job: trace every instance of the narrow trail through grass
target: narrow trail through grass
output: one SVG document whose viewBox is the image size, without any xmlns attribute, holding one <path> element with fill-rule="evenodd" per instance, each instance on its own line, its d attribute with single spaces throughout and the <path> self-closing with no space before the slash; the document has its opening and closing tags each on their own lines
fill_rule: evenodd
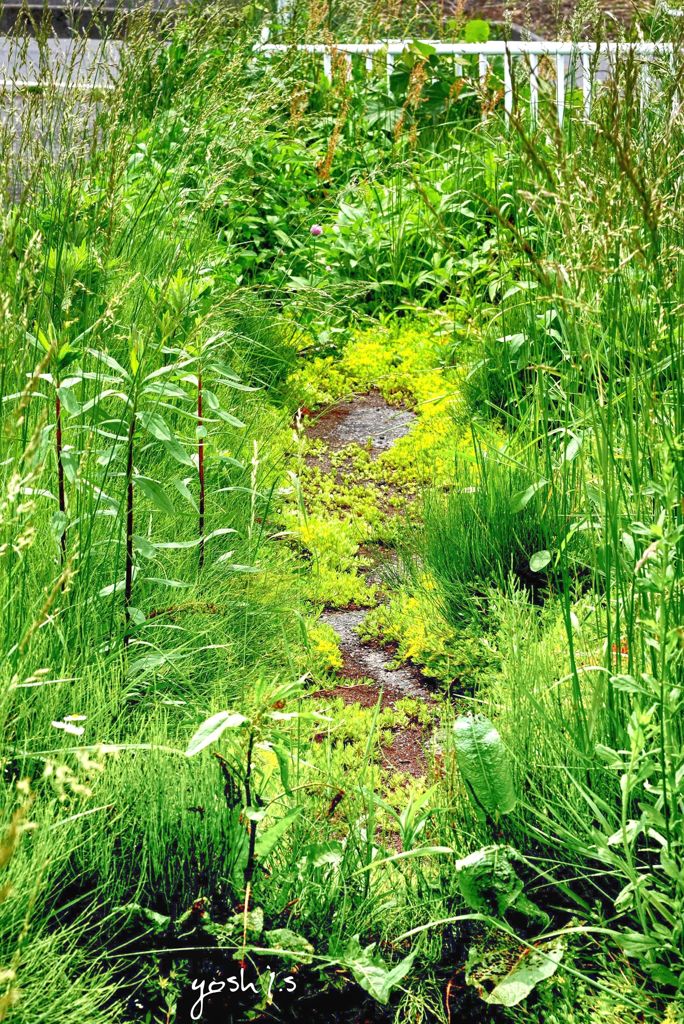
<svg viewBox="0 0 684 1024">
<path fill-rule="evenodd" d="M 448 335 L 440 336 L 433 326 L 417 324 L 399 329 L 360 331 L 351 338 L 338 360 L 314 359 L 294 374 L 294 392 L 303 402 L 298 411 L 303 454 L 299 487 L 298 533 L 304 557 L 313 565 L 308 595 L 318 614 L 311 632 L 329 646 L 329 672 L 314 697 L 370 713 L 376 708 L 397 714 L 390 729 L 385 730 L 378 746 L 378 764 L 390 786 L 409 777 L 428 781 L 432 749 L 444 702 L 460 688 L 440 685 L 453 680 L 431 670 L 429 652 L 418 643 L 402 650 L 391 632 L 392 620 L 405 603 L 409 592 L 400 554 L 411 530 L 421 523 L 424 483 L 447 471 L 458 450 L 472 452 L 469 428 L 460 417 L 459 371 L 448 363 Z M 425 624 L 439 618 L 428 597 L 421 608 L 408 610 L 416 628 L 435 635 Z"/>
<path fill-rule="evenodd" d="M 416 698 L 434 704 L 434 692 L 427 686 L 419 669 L 409 664 L 392 665 L 388 653 L 380 643 L 362 639 L 357 632 L 369 612 L 365 609 L 354 606 L 344 609 L 329 609 L 323 612 L 321 621 L 331 626 L 339 638 L 342 667 L 339 672 L 340 685 L 318 693 L 318 697 L 341 698 L 345 703 L 371 707 L 380 702 L 382 707 L 393 707 L 398 700 L 408 697 Z M 316 420 L 307 432 L 309 436 L 322 441 L 332 450 L 344 450 L 348 444 L 356 443 L 368 447 L 371 460 L 377 459 L 380 452 L 389 450 L 398 439 L 408 434 L 417 416 L 408 410 L 391 406 L 376 392 L 370 392 L 346 402 L 337 404 Z M 426 730 L 419 725 L 410 724 L 396 728 L 390 747 L 383 747 L 382 754 L 388 767 L 417 776 L 424 776 L 426 767 L 425 750 Z M 381 561 L 370 576 L 378 585 L 376 604 L 387 599 L 383 591 L 383 570 Z M 355 558 L 363 573 L 368 554 L 367 548 L 363 555 L 356 551 Z M 352 483 L 364 483 L 354 478 L 352 469 Z"/>
</svg>

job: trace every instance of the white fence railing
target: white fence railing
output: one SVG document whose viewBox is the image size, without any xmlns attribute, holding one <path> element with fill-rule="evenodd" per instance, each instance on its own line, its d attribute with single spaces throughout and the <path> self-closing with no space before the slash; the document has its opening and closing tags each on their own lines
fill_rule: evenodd
<svg viewBox="0 0 684 1024">
<path fill-rule="evenodd" d="M 419 40 L 440 58 L 450 58 L 456 76 L 464 75 L 468 66 L 475 64 L 475 77 L 484 88 L 492 74 L 501 69 L 504 109 L 507 116 L 513 112 L 515 99 L 524 93 L 532 121 L 538 118 L 540 91 L 552 83 L 558 123 L 563 124 L 569 88 L 581 90 L 583 114 L 589 116 L 597 87 L 611 77 L 620 62 L 630 58 L 637 64 L 641 103 L 646 102 L 656 81 L 671 73 L 674 67 L 674 47 L 667 43 L 647 43 L 524 41 L 469 43 Z M 414 40 L 390 40 L 365 43 L 305 44 L 293 46 L 270 43 L 264 38 L 254 49 L 269 56 L 296 51 L 321 57 L 323 74 L 332 79 L 334 59 L 342 57 L 351 69 L 354 61 L 362 61 L 368 74 L 376 74 L 379 62 L 383 60 L 388 89 L 397 58 L 414 44 Z"/>
</svg>

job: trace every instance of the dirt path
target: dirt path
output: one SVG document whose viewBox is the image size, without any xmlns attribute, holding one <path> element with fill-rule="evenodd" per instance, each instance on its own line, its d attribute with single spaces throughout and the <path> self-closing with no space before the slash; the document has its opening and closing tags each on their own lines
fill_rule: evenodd
<svg viewBox="0 0 684 1024">
<path fill-rule="evenodd" d="M 407 434 L 416 418 L 415 413 L 405 409 L 390 406 L 378 392 L 371 392 L 348 401 L 339 403 L 315 420 L 306 432 L 310 437 L 324 442 L 332 451 L 338 451 L 350 444 L 355 443 L 363 446 L 371 441 L 371 457 L 376 458 L 391 447 L 394 442 Z"/>
<path fill-rule="evenodd" d="M 325 610 L 320 619 L 333 628 L 339 637 L 343 665 L 338 674 L 341 679 L 340 685 L 317 692 L 316 697 L 341 698 L 347 704 L 357 703 L 364 707 L 373 707 L 381 700 L 381 708 L 393 707 L 400 699 L 411 698 L 434 704 L 436 695 L 417 667 L 412 665 L 391 666 L 392 652 L 375 642 L 362 639 L 357 632 L 368 613 L 368 609 L 350 607 Z M 308 437 L 324 442 L 329 451 L 339 452 L 351 444 L 369 447 L 371 459 L 376 459 L 409 431 L 416 418 L 415 413 L 388 404 L 378 392 L 371 392 L 334 406 L 306 428 Z M 418 777 L 424 775 L 427 768 L 424 729 L 417 723 L 395 728 L 391 746 L 383 747 L 382 754 L 386 766 Z M 360 570 L 382 588 L 383 574 L 381 565 L 369 571 L 365 566 Z M 328 460 L 324 455 L 315 458 L 316 465 L 325 473 L 333 473 Z M 356 558 L 368 560 L 370 545 L 359 547 Z M 381 555 L 385 562 L 392 562 L 392 550 L 384 548 Z M 382 488 L 378 485 L 378 497 L 382 497 Z"/>
</svg>

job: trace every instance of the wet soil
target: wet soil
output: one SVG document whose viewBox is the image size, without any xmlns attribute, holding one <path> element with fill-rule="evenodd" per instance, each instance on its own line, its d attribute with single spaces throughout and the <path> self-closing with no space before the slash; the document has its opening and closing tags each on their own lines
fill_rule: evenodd
<svg viewBox="0 0 684 1024">
<path fill-rule="evenodd" d="M 345 450 L 350 444 L 368 449 L 372 461 L 390 449 L 395 441 L 406 435 L 417 418 L 414 412 L 388 403 L 377 390 L 340 403 L 327 409 L 319 415 L 307 420 L 306 434 L 311 438 L 323 442 L 325 450 L 314 455 L 306 455 L 306 465 L 324 475 L 334 477 L 334 487 L 343 488 L 350 483 L 375 490 L 378 508 L 386 515 L 394 516 L 415 499 L 415 495 L 401 491 L 392 482 L 361 477 L 351 454 L 345 456 Z M 333 453 L 338 454 L 333 468 Z"/>
<path fill-rule="evenodd" d="M 335 610 L 324 612 L 320 619 L 335 630 L 340 638 L 340 647 L 344 663 L 342 673 L 349 678 L 369 678 L 397 699 L 408 697 L 433 700 L 433 693 L 423 680 L 422 674 L 415 666 L 405 665 L 394 668 L 389 668 L 387 652 L 378 645 L 361 639 L 356 631 L 366 617 L 366 610 Z"/>
<path fill-rule="evenodd" d="M 416 418 L 415 412 L 389 405 L 378 392 L 373 391 L 367 394 L 336 405 L 319 416 L 307 429 L 308 436 L 322 441 L 333 451 L 338 451 L 350 444 L 366 445 L 370 443 L 371 458 L 376 458 L 391 447 L 395 441 L 407 434 Z"/>
<path fill-rule="evenodd" d="M 396 730 L 391 745 L 382 749 L 383 766 L 395 772 L 409 773 L 415 777 L 424 777 L 427 771 L 426 742 L 425 730 L 419 726 L 412 726 Z"/>
</svg>

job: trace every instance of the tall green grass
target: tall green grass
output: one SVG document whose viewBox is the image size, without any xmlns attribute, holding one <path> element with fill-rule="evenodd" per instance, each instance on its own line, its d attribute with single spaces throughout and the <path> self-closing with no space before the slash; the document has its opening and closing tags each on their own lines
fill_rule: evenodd
<svg viewBox="0 0 684 1024">
<path fill-rule="evenodd" d="M 490 557 L 502 570 L 507 562 L 492 555 L 511 528 L 532 560 L 545 524 L 556 524 L 545 540 L 546 560 L 559 582 L 547 633 L 521 595 L 503 600 L 504 669 L 501 684 L 488 694 L 521 776 L 526 805 L 515 830 L 518 844 L 544 850 L 560 869 L 576 876 L 575 892 L 598 901 L 601 912 L 585 917 L 588 929 L 603 929 L 664 995 L 680 990 L 684 965 L 680 911 L 682 792 L 681 674 L 682 574 L 682 336 L 680 318 L 682 263 L 679 175 L 682 128 L 673 81 L 665 75 L 660 96 L 641 106 L 636 67 L 628 59 L 596 104 L 590 124 L 572 120 L 562 135 L 544 125 L 532 135 L 522 120 L 513 119 L 506 169 L 506 194 L 492 203 L 504 266 L 511 252 L 520 263 L 517 283 L 502 300 L 485 338 L 485 358 L 470 383 L 515 434 L 514 450 L 523 452 L 533 494 L 544 495 L 544 510 L 518 502 L 499 481 L 485 529 L 476 530 L 478 501 L 487 502 L 490 488 L 486 472 L 470 507 L 458 491 L 428 513 L 425 556 L 438 581 L 456 579 L 472 596 Z M 581 599 L 571 584 L 576 570 L 573 552 L 579 539 L 593 585 Z"/>
<path fill-rule="evenodd" d="M 15 780 L 31 780 L 33 830 L 24 834 L 10 865 L 12 890 L 3 908 L 1 963 L 16 965 L 6 984 L 13 1020 L 118 1020 L 126 1002 L 114 994 L 111 962 L 98 969 L 98 904 L 138 900 L 180 913 L 203 890 L 215 891 L 227 873 L 232 839 L 216 764 L 190 765 L 180 755 L 201 716 L 239 700 L 257 673 L 292 674 L 302 635 L 295 614 L 298 586 L 285 558 L 267 538 L 282 453 L 265 445 L 287 416 L 259 394 L 278 374 L 279 346 L 268 344 L 269 307 L 253 310 L 249 331 L 225 269 L 232 253 L 218 244 L 202 211 L 208 195 L 223 188 L 249 135 L 262 132 L 267 99 L 246 105 L 236 64 L 212 54 L 193 70 L 193 91 L 186 89 L 183 34 L 168 48 L 168 27 L 142 22 L 128 31 L 122 72 L 111 93 L 70 98 L 49 77 L 22 101 L 19 145 L 8 122 L 1 137 L 6 171 L 2 247 L 2 624 L 3 818 L 12 812 Z M 212 171 L 193 181 L 209 136 L 229 140 Z M 204 446 L 207 494 L 201 522 L 197 453 Z M 188 33 L 211 32 L 220 15 L 187 21 Z M 33 145 L 36 122 L 54 139 L 54 149 Z M 68 78 L 83 57 L 78 40 L 64 74 Z M 262 359 L 250 355 L 251 338 L 261 335 Z M 199 423 L 197 401 L 201 371 L 204 403 Z"/>
</svg>

